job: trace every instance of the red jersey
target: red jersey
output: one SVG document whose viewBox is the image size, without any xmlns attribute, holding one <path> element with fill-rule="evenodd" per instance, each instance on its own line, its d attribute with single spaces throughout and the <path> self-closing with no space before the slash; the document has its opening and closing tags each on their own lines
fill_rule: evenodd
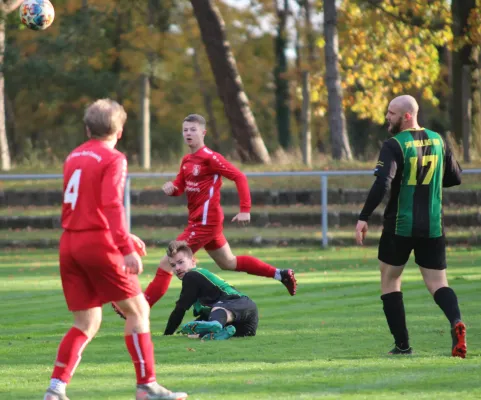
<svg viewBox="0 0 481 400">
<path fill-rule="evenodd" d="M 127 161 L 124 155 L 116 149 L 112 149 L 100 140 L 91 139 L 72 151 L 64 162 L 64 182 L 63 186 L 64 194 L 61 220 L 63 229 L 70 231 L 106 230 L 106 234 L 111 234 L 114 241 L 123 255 L 129 254 L 135 251 L 132 241 L 126 227 L 125 212 L 123 204 L 124 189 L 127 171 Z"/>
<path fill-rule="evenodd" d="M 187 198 L 189 214 L 188 224 L 198 224 L 206 226 L 217 226 L 223 223 L 224 215 L 220 203 L 220 191 L 222 184 L 222 176 L 235 182 L 240 200 L 240 212 L 250 212 L 251 204 L 250 194 L 247 179 L 243 173 L 229 162 L 221 155 L 204 146 L 195 153 L 184 156 L 181 163 L 179 172 L 173 183 L 177 188 L 172 195 L 176 196 L 181 195 L 185 190 Z"/>
</svg>

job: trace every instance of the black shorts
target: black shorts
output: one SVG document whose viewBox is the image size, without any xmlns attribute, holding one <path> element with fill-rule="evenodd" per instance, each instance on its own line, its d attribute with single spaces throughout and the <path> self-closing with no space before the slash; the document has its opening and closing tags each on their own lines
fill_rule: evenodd
<svg viewBox="0 0 481 400">
<path fill-rule="evenodd" d="M 258 324 L 258 310 L 256 305 L 248 296 L 235 299 L 223 300 L 216 303 L 212 306 L 212 309 L 218 307 L 223 308 L 233 313 L 234 321 L 231 323 L 236 329 L 235 337 L 255 336 Z"/>
<path fill-rule="evenodd" d="M 393 233 L 383 231 L 380 239 L 378 253 L 378 259 L 387 264 L 395 266 L 402 266 L 406 264 L 413 249 L 414 251 L 415 261 L 419 266 L 427 269 L 440 270 L 446 269 L 446 241 L 444 236 L 435 238 L 406 237 L 397 235 Z"/>
</svg>

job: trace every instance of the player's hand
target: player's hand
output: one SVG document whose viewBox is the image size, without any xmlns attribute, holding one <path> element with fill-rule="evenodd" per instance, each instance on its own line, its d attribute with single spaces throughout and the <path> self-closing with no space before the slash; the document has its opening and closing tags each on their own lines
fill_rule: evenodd
<svg viewBox="0 0 481 400">
<path fill-rule="evenodd" d="M 236 222 L 237 221 L 239 225 L 245 226 L 245 225 L 249 224 L 250 220 L 250 213 L 244 212 L 239 212 L 234 218 L 233 216 L 232 222 Z"/>
<path fill-rule="evenodd" d="M 356 227 L 356 241 L 358 245 L 363 245 L 364 240 L 367 234 L 368 228 L 368 223 L 365 221 L 358 220 Z"/>
<path fill-rule="evenodd" d="M 127 273 L 132 274 L 140 275 L 143 271 L 143 264 L 141 259 L 139 255 L 136 251 L 124 256 L 124 268 Z"/>
<path fill-rule="evenodd" d="M 144 242 L 137 236 L 133 234 L 130 234 L 130 236 L 132 240 L 136 251 L 139 255 L 141 257 L 147 255 L 146 246 Z"/>
<path fill-rule="evenodd" d="M 167 182 L 163 185 L 162 189 L 164 192 L 166 194 L 170 196 L 178 189 L 171 181 Z"/>
</svg>

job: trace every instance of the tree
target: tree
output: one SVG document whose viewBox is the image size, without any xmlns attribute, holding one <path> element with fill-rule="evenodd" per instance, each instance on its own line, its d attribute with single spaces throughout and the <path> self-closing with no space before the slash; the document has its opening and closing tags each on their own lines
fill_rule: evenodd
<svg viewBox="0 0 481 400">
<path fill-rule="evenodd" d="M 326 77 L 325 79 L 328 92 L 328 116 L 331 140 L 331 147 L 332 155 L 334 159 L 343 159 L 352 160 L 352 155 L 347 134 L 346 123 L 342 101 L 342 92 L 339 68 L 339 52 L 337 30 L 337 13 L 335 0 L 324 0 L 324 27 L 325 47 Z"/>
<path fill-rule="evenodd" d="M 11 161 L 6 126 L 5 101 L 5 81 L 3 69 L 6 44 L 6 37 L 5 33 L 6 29 L 6 16 L 11 12 L 20 6 L 23 0 L 8 0 L 6 1 L 2 0 L 0 3 L 0 67 L 1 65 L 0 74 L 0 148 L 1 168 L 3 171 L 7 171 L 11 169 Z"/>
<path fill-rule="evenodd" d="M 473 15 L 476 7 L 476 0 L 453 0 L 451 6 L 453 21 L 452 27 L 454 38 L 454 50 L 452 56 L 452 77 L 453 83 L 452 98 L 452 122 L 453 132 L 457 141 L 463 143 L 463 157 L 465 162 L 471 161 L 471 154 L 470 150 L 473 140 L 472 130 L 474 121 L 478 122 L 479 116 L 481 112 L 480 108 L 480 56 L 479 45 L 475 44 L 475 31 L 471 32 L 471 25 L 474 21 Z M 481 5 L 478 0 L 478 7 Z"/>
<path fill-rule="evenodd" d="M 439 84 L 440 68 L 438 48 L 449 44 L 452 37 L 451 28 L 449 23 L 450 17 L 449 3 L 444 1 L 434 1 L 424 2 L 413 0 L 344 0 L 340 5 L 338 12 L 339 53 L 341 83 L 344 94 L 343 101 L 345 108 L 357 114 L 359 119 L 368 119 L 378 124 L 384 124 L 387 104 L 391 98 L 402 93 L 409 93 L 436 106 L 439 102 L 434 93 L 435 86 Z M 319 80 L 316 85 L 319 99 L 326 97 L 323 80 Z M 320 107 L 325 109 L 326 105 L 321 103 Z M 320 42 L 321 48 L 325 44 Z"/>
<path fill-rule="evenodd" d="M 258 130 L 254 117 L 250 108 L 248 98 L 244 91 L 241 78 L 238 72 L 235 59 L 226 36 L 225 25 L 219 10 L 211 0 L 190 0 L 201 32 L 202 38 L 215 79 L 219 95 L 222 100 L 226 116 L 229 122 L 232 134 L 237 146 L 237 150 L 242 162 L 269 163 L 270 159 L 268 152 Z"/>
<path fill-rule="evenodd" d="M 286 53 L 287 47 L 287 37 L 286 26 L 288 17 L 290 13 L 289 0 L 283 0 L 284 4 L 282 8 L 278 6 L 278 0 L 274 0 L 275 8 L 278 20 L 276 31 L 276 35 L 274 39 L 275 49 L 275 57 L 276 61 L 274 71 L 276 114 L 277 127 L 279 143 L 283 149 L 288 149 L 291 143 L 290 118 L 290 104 L 289 81 L 286 75 L 288 69 Z"/>
</svg>

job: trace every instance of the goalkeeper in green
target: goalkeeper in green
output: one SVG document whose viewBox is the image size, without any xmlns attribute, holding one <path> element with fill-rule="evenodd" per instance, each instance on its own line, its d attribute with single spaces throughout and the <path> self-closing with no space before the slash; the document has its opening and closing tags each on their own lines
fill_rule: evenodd
<svg viewBox="0 0 481 400">
<path fill-rule="evenodd" d="M 187 334 L 196 335 L 205 340 L 224 340 L 233 337 L 255 336 L 258 324 L 258 312 L 256 304 L 250 299 L 218 276 L 205 269 L 197 267 L 192 251 L 185 241 L 172 241 L 168 246 L 167 255 L 174 273 L 182 282 L 182 290 L 176 305 L 169 318 L 164 335 L 172 335 L 179 327 L 187 310 L 194 306 L 194 316 L 198 316 L 197 320 L 188 323 L 183 326 L 180 332 Z"/>
</svg>

